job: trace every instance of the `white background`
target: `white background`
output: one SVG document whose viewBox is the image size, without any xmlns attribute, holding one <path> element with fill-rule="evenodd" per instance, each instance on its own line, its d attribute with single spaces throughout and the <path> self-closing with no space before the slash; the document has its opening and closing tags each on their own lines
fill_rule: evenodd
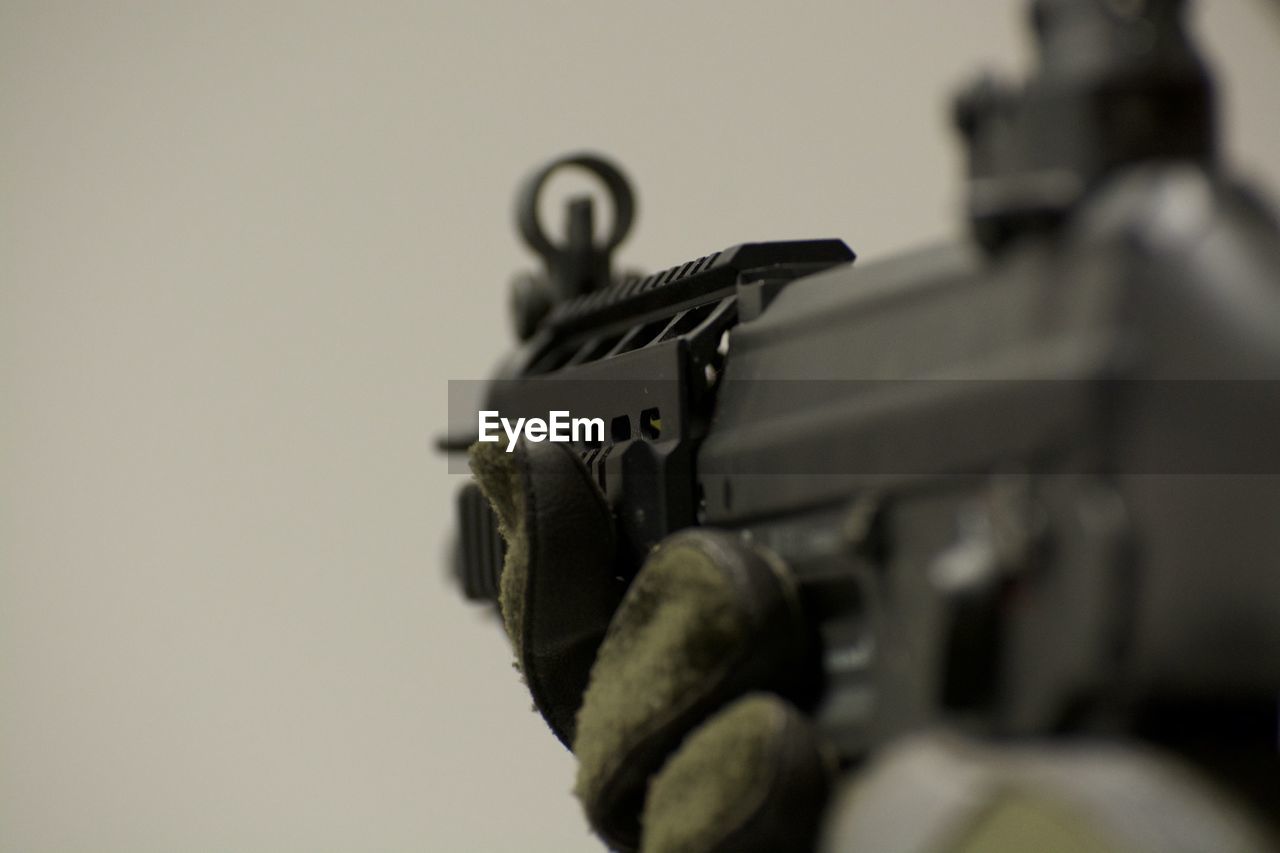
<svg viewBox="0 0 1280 853">
<path fill-rule="evenodd" d="M 640 186 L 641 221 L 623 259 L 654 270 L 743 240 L 842 236 L 867 259 L 958 231 L 959 168 L 945 97 L 984 63 L 1013 69 L 1023 52 L 1020 4 L 1013 0 L 782 2 L 157 2 L 0 0 L 0 851 L 596 851 L 570 795 L 572 761 L 530 709 L 496 625 L 463 604 L 444 581 L 443 549 L 456 481 L 429 446 L 445 420 L 446 380 L 482 377 L 510 342 L 504 302 L 508 275 L 528 263 L 509 226 L 517 178 L 548 155 L 590 146 L 617 156 Z M 1280 25 L 1254 1 L 1212 0 L 1197 17 L 1224 75 L 1232 162 L 1280 188 Z"/>
</svg>

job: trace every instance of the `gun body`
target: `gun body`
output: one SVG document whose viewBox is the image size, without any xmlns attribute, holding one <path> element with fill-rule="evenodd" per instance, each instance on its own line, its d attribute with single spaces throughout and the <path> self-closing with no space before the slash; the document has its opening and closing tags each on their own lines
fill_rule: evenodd
<svg viewBox="0 0 1280 853">
<path fill-rule="evenodd" d="M 1223 177 L 1214 160 L 1211 86 L 1180 25 L 1178 2 L 1153 3 L 1148 20 L 1122 20 L 1093 0 L 1066 0 L 1041 8 L 1042 73 L 1019 96 L 984 82 L 960 103 L 959 121 L 970 144 L 972 242 L 934 248 L 863 267 L 840 241 L 747 244 L 652 275 L 595 286 L 562 277 L 558 299 L 526 302 L 528 336 L 489 389 L 486 407 L 522 417 L 564 409 L 608 423 L 605 441 L 576 447 L 616 514 L 619 544 L 617 574 L 632 572 L 662 537 L 693 524 L 734 530 L 777 555 L 798 581 L 821 664 L 797 696 L 850 760 L 905 731 L 941 720 L 1005 735 L 1097 730 L 1134 732 L 1231 765 L 1228 775 L 1243 780 L 1260 761 L 1274 780 L 1277 690 L 1280 680 L 1280 337 L 1280 224 L 1250 192 Z M 492 596 L 503 558 L 490 513 L 474 487 L 463 494 L 463 577 L 473 597 Z M 1082 60 L 1071 40 L 1095 30 L 1115 40 Z M 1134 55 L 1130 36 L 1142 24 L 1155 48 Z M 608 269 L 580 243 L 574 268 Z M 578 205 L 569 233 L 590 234 L 590 215 Z M 1050 144 L 1055 126 L 1070 130 L 1072 145 Z"/>
<path fill-rule="evenodd" d="M 824 653 L 824 717 L 850 754 L 941 714 L 954 713 L 1008 731 L 1049 731 L 1076 716 L 1152 699 L 1270 698 L 1280 673 L 1280 570 L 1280 468 L 1272 447 L 1280 413 L 1280 230 L 1248 196 L 1190 165 L 1147 167 L 1119 177 L 1067 226 L 988 255 L 964 246 L 942 247 L 860 268 L 838 241 L 746 246 L 567 303 L 554 324 L 520 350 L 493 386 L 486 406 L 523 417 L 563 408 L 608 423 L 605 443 L 578 448 L 616 512 L 627 571 L 664 535 L 695 523 L 740 530 L 781 556 L 805 586 Z"/>
<path fill-rule="evenodd" d="M 1188 166 L 1148 168 L 1120 178 L 1066 228 L 989 256 L 947 247 L 864 268 L 846 267 L 792 283 L 760 317 L 735 327 L 712 426 L 698 449 L 697 475 L 707 523 L 747 530 L 822 591 L 814 601 L 850 600 L 847 614 L 828 615 L 827 667 L 828 708 L 851 750 L 944 713 L 977 714 L 1001 731 L 1046 732 L 1092 714 L 1112 721 L 1121 706 L 1254 698 L 1271 709 L 1280 675 L 1280 523 L 1280 476 L 1273 436 L 1280 421 L 1280 232 L 1247 197 Z M 1260 713 L 1261 737 L 1274 738 L 1274 714 Z"/>
</svg>

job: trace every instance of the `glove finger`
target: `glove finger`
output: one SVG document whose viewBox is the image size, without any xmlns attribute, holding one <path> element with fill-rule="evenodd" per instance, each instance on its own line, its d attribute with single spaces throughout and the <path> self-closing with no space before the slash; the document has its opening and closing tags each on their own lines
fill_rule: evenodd
<svg viewBox="0 0 1280 853">
<path fill-rule="evenodd" d="M 775 853 L 779 851 L 812 851 L 837 764 L 834 754 L 823 746 L 811 722 L 781 698 L 767 694 L 751 694 L 735 703 L 692 733 L 654 779 L 648 791 L 643 816 L 642 853 Z"/>
<path fill-rule="evenodd" d="M 737 537 L 724 532 L 697 530 L 673 535 L 655 549 L 628 590 L 599 651 L 579 716 L 574 750 L 580 760 L 576 791 L 596 832 L 619 849 L 634 849 L 640 840 L 639 816 L 648 782 L 688 732 L 723 705 L 751 690 L 780 689 L 800 668 L 806 637 L 793 584 L 781 566 Z"/>
<path fill-rule="evenodd" d="M 568 746 L 574 739 L 577 710 L 581 704 L 593 660 L 625 587 L 613 570 L 615 555 L 614 523 L 603 495 L 578 456 L 563 444 L 519 442 L 510 454 L 496 444 L 476 443 L 468 454 L 476 481 L 494 508 L 507 549 L 499 585 L 499 602 L 503 622 L 535 704 L 558 738 Z"/>
</svg>

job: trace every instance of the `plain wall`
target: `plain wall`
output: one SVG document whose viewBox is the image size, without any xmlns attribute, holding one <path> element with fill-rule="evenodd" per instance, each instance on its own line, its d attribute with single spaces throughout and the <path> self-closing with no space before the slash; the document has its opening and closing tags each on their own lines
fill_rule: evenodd
<svg viewBox="0 0 1280 853">
<path fill-rule="evenodd" d="M 958 232 L 959 162 L 945 98 L 983 65 L 1013 69 L 1024 52 L 1021 4 L 1012 0 L 784 2 L 159 2 L 0 0 L 0 851 L 597 851 L 569 793 L 573 762 L 531 711 L 496 622 L 464 604 L 445 580 L 444 547 L 456 485 L 430 446 L 445 422 L 446 380 L 482 377 L 512 341 L 505 311 L 507 278 L 530 263 L 509 222 L 516 180 L 547 156 L 588 147 L 613 154 L 638 182 L 641 220 L 622 260 L 652 270 L 745 240 L 842 236 L 866 259 Z M 1280 23 L 1257 2 L 1212 0 L 1197 15 L 1224 80 L 1229 151 L 1238 166 L 1280 188 Z"/>
</svg>

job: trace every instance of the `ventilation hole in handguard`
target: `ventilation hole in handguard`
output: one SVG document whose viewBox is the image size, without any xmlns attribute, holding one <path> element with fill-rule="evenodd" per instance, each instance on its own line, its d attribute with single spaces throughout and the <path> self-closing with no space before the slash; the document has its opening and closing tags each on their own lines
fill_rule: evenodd
<svg viewBox="0 0 1280 853">
<path fill-rule="evenodd" d="M 620 341 L 622 336 L 618 334 L 598 338 L 583 355 L 578 363 L 584 363 L 599 360 L 609 353 Z"/>
<path fill-rule="evenodd" d="M 576 352 L 576 348 L 559 346 L 551 349 L 541 355 L 532 366 L 529 371 L 530 374 L 543 374 L 550 373 L 566 365 Z"/>
<path fill-rule="evenodd" d="M 687 333 L 698 327 L 710 314 L 715 308 L 717 303 L 711 303 L 690 309 L 678 315 L 662 335 L 661 340 L 668 340 Z"/>
<path fill-rule="evenodd" d="M 631 425 L 629 416 L 625 415 L 620 415 L 613 418 L 610 426 L 611 438 L 614 443 L 620 443 L 631 439 Z"/>
<path fill-rule="evenodd" d="M 659 409 L 654 407 L 642 411 L 640 417 L 640 430 L 643 437 L 653 440 L 660 438 L 662 428 L 661 417 Z"/>
<path fill-rule="evenodd" d="M 651 342 L 666 326 L 670 318 L 663 318 L 645 324 L 627 336 L 618 350 L 618 354 L 639 349 Z"/>
</svg>

